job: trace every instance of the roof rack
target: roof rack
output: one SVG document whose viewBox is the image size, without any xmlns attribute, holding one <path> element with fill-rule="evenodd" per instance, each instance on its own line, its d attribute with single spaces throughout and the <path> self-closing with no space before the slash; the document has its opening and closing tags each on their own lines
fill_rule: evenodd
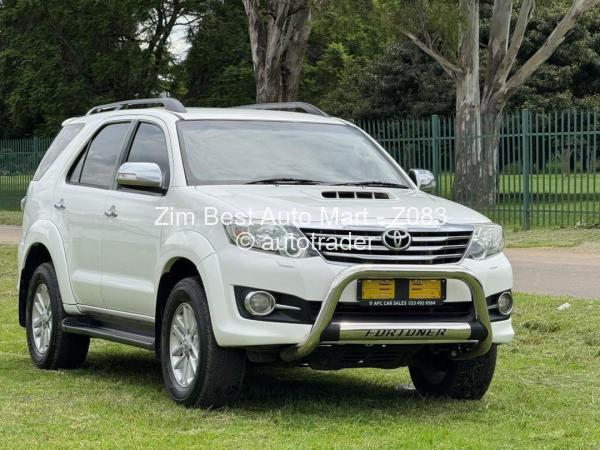
<svg viewBox="0 0 600 450">
<path fill-rule="evenodd" d="M 113 111 L 129 109 L 132 107 L 139 106 L 162 105 L 166 110 L 178 113 L 187 113 L 186 109 L 179 100 L 172 98 L 153 98 L 151 99 L 140 99 L 128 100 L 97 106 L 89 110 L 86 115 L 94 114 L 109 111 Z"/>
<path fill-rule="evenodd" d="M 281 102 L 279 103 L 265 103 L 236 106 L 235 108 L 249 109 L 268 110 L 288 111 L 295 112 L 300 112 L 317 115 L 325 117 L 329 117 L 329 115 L 314 105 L 304 102 Z"/>
</svg>

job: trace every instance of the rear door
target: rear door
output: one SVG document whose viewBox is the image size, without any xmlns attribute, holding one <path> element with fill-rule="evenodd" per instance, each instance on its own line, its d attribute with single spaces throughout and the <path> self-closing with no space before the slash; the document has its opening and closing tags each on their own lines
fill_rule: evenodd
<svg viewBox="0 0 600 450">
<path fill-rule="evenodd" d="M 156 298 L 155 273 L 161 245 L 162 227 L 155 224 L 162 207 L 166 205 L 165 195 L 168 189 L 156 190 L 125 188 L 115 184 L 115 189 L 108 193 L 105 208 L 114 213 L 103 229 L 102 248 L 102 296 L 107 308 L 142 316 L 154 316 Z M 170 179 L 171 166 L 167 135 L 160 123 L 147 120 L 140 120 L 134 124 L 133 138 L 123 157 L 121 162 L 152 162 L 158 164 L 163 175 L 163 186 L 168 187 Z"/>
<path fill-rule="evenodd" d="M 67 177 L 56 191 L 55 208 L 55 222 L 59 228 L 64 243 L 71 285 L 78 303 L 100 308 L 104 307 L 101 292 L 101 276 L 102 272 L 101 243 L 103 229 L 107 222 L 104 209 L 108 193 L 112 186 L 118 161 L 130 131 L 131 121 L 122 121 L 103 125 L 88 142 L 81 151 L 68 173 Z"/>
</svg>

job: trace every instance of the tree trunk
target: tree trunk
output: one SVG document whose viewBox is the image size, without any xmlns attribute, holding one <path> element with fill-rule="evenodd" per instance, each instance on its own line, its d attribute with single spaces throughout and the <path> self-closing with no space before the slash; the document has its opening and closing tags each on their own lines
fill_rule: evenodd
<svg viewBox="0 0 600 450">
<path fill-rule="evenodd" d="M 479 0 L 460 0 L 461 15 L 464 21 L 459 51 L 459 66 L 462 70 L 456 74 L 456 113 L 455 136 L 455 174 L 453 192 L 453 197 L 456 201 L 475 208 L 481 208 L 489 205 L 491 196 L 489 190 L 490 181 L 486 179 L 489 173 L 489 164 L 485 159 L 482 144 L 482 125 L 479 78 L 480 74 L 479 59 Z"/>
<path fill-rule="evenodd" d="M 248 25 L 256 83 L 256 99 L 257 103 L 292 101 L 296 100 L 298 95 L 302 65 L 311 30 L 311 10 L 307 0 L 293 0 L 289 1 L 271 0 L 243 0 L 248 20 Z"/>
<path fill-rule="evenodd" d="M 483 178 L 483 157 L 481 135 L 481 115 L 479 97 L 479 84 L 475 79 L 478 75 L 472 72 L 457 76 L 456 85 L 456 106 L 455 139 L 455 174 L 453 192 L 454 200 L 472 207 L 477 207 L 484 202 L 483 190 L 480 189 Z"/>
<path fill-rule="evenodd" d="M 296 6 L 302 8 L 290 17 L 290 21 L 286 35 L 282 66 L 281 68 L 282 88 L 282 101 L 294 101 L 298 98 L 302 67 L 307 46 L 311 31 L 312 24 L 311 17 L 311 9 L 307 4 L 306 0 L 296 0 Z"/>
<path fill-rule="evenodd" d="M 482 111 L 482 127 L 483 171 L 482 188 L 485 193 L 485 202 L 483 206 L 491 207 L 496 203 L 498 191 L 499 171 L 499 151 L 500 135 L 504 105 L 499 106 L 497 105 L 492 108 L 484 108 Z"/>
</svg>

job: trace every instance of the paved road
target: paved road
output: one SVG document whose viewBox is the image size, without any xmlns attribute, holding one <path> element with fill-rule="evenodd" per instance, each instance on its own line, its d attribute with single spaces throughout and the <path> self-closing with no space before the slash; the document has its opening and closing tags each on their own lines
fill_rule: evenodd
<svg viewBox="0 0 600 450">
<path fill-rule="evenodd" d="M 16 226 L 0 225 L 0 243 L 7 244 L 16 244 L 19 242 L 21 235 L 21 226 Z"/>
<path fill-rule="evenodd" d="M 544 294 L 557 296 L 568 295 L 580 298 L 600 299 L 600 253 L 594 252 L 586 252 L 578 248 L 574 249 L 570 248 L 558 249 L 534 248 L 528 249 L 510 248 L 505 251 L 513 267 L 514 279 L 514 290 L 520 292 Z"/>
<path fill-rule="evenodd" d="M 588 252 L 578 249 L 547 249 L 543 248 L 523 249 L 512 248 L 505 251 L 513 266 L 514 278 L 514 290 L 520 292 L 544 294 L 557 296 L 568 295 L 580 298 L 600 299 L 600 251 Z M 21 230 L 18 226 L 0 226 L 0 243 L 17 244 L 20 238 Z"/>
</svg>

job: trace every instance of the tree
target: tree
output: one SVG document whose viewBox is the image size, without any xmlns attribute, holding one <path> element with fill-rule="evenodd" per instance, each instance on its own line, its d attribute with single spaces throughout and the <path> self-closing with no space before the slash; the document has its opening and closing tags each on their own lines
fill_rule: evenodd
<svg viewBox="0 0 600 450">
<path fill-rule="evenodd" d="M 200 3 L 205 0 L 105 0 L 100 2 L 88 0 L 47 0 L 42 2 L 7 0 L 0 3 L 0 120 L 0 136 L 55 135 L 65 118 L 85 113 L 91 106 L 116 100 L 160 94 L 164 89 L 164 75 L 168 72 L 171 58 L 169 50 L 170 37 L 176 24 L 182 24 L 190 5 Z"/>
<path fill-rule="evenodd" d="M 188 38 L 190 48 L 186 58 L 181 65 L 181 73 L 176 77 L 180 87 L 177 95 L 184 98 L 186 104 L 214 107 L 233 106 L 254 102 L 256 88 L 252 63 L 246 16 L 243 4 L 238 0 L 211 0 L 205 3 L 202 11 L 194 11 L 192 14 L 201 18 L 196 26 L 191 29 Z"/>
<path fill-rule="evenodd" d="M 101 2 L 84 2 L 76 0 L 49 0 L 42 2 L 7 0 L 0 9 L 0 32 L 4 43 L 0 51 L 0 96 L 8 120 L 0 124 L 0 134 L 7 136 L 21 136 L 32 134 L 54 136 L 65 118 L 85 113 L 92 105 L 127 97 L 143 88 L 138 69 L 143 65 L 142 51 L 136 37 L 140 12 L 139 2 L 131 0 L 108 0 Z"/>
<path fill-rule="evenodd" d="M 582 15 L 593 7 L 599 4 L 600 0 L 573 0 L 568 10 L 540 47 L 519 68 L 513 69 L 534 9 L 534 0 L 522 0 L 515 24 L 511 34 L 511 21 L 513 10 L 513 0 L 495 0 L 490 20 L 486 67 L 482 90 L 480 90 L 480 27 L 479 0 L 458 0 L 458 41 L 455 49 L 447 47 L 442 39 L 431 31 L 439 20 L 440 5 L 452 7 L 453 2 L 443 1 L 436 2 L 435 8 L 426 0 L 417 0 L 413 30 L 407 29 L 403 32 L 414 44 L 436 61 L 455 82 L 456 94 L 455 161 L 454 199 L 479 209 L 494 205 L 497 188 L 499 132 L 501 124 L 501 114 L 509 99 L 542 64 L 547 61 Z"/>
<path fill-rule="evenodd" d="M 307 45 L 311 30 L 311 0 L 243 0 L 248 22 L 248 26 L 256 83 L 256 101 L 260 103 L 271 102 L 292 101 L 296 100 L 298 96 L 302 66 Z"/>
<path fill-rule="evenodd" d="M 192 25 L 198 18 L 186 18 L 186 15 L 197 9 L 202 4 L 201 0 L 196 1 L 190 0 L 153 0 L 148 2 L 148 7 L 143 9 L 143 14 L 139 19 L 142 27 L 138 33 L 144 57 L 144 61 L 141 68 L 142 91 L 137 94 L 141 97 L 149 97 L 160 93 L 160 75 L 168 71 L 168 67 L 171 60 L 171 55 L 169 49 L 170 39 L 176 26 L 181 25 Z"/>
</svg>

